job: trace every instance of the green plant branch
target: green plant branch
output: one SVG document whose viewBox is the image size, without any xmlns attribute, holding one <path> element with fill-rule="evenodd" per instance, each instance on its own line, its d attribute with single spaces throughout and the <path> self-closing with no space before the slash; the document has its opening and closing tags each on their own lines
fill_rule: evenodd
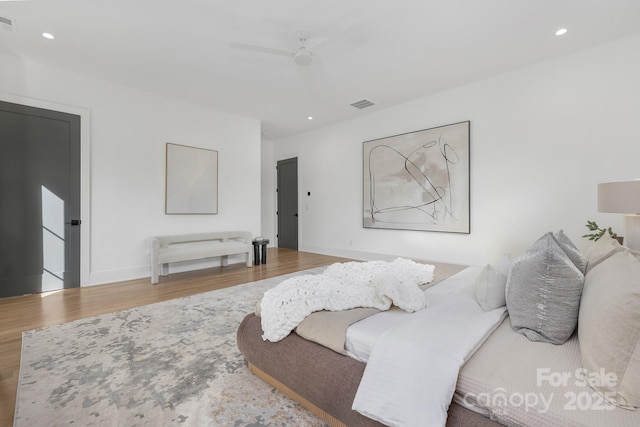
<svg viewBox="0 0 640 427">
<path fill-rule="evenodd" d="M 601 238 L 606 231 L 613 238 L 618 237 L 617 233 L 613 232 L 611 227 L 605 228 L 599 228 L 598 224 L 594 221 L 588 220 L 586 226 L 588 230 L 594 232 L 592 233 L 586 234 L 581 237 L 586 238 L 589 240 L 596 241 Z"/>
</svg>

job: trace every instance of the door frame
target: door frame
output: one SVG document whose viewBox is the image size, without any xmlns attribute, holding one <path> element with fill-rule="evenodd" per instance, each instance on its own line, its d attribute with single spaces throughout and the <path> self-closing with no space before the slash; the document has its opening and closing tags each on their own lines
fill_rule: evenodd
<svg viewBox="0 0 640 427">
<path fill-rule="evenodd" d="M 80 287 L 90 285 L 90 252 L 91 210 L 90 197 L 91 193 L 90 182 L 90 125 L 90 110 L 84 108 L 72 106 L 26 97 L 8 94 L 0 92 L 0 100 L 7 102 L 26 106 L 46 109 L 80 116 L 81 120 L 80 125 L 80 217 L 82 222 L 80 228 Z"/>
</svg>

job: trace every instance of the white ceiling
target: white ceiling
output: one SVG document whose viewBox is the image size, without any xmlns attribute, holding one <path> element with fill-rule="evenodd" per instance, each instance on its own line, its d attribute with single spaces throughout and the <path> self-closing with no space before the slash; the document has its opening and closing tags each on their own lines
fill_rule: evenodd
<svg viewBox="0 0 640 427">
<path fill-rule="evenodd" d="M 126 85 L 261 120 L 263 132 L 270 140 L 284 137 L 408 101 L 412 99 L 640 32 L 640 0 L 224 0 L 47 0 L 13 1 L 0 0 L 0 16 L 14 20 L 13 31 L 0 30 L 0 51 Z M 297 31 L 308 31 L 310 45 L 361 22 L 361 32 L 323 47 L 309 66 L 297 66 L 292 58 L 229 48 L 232 41 L 289 50 L 297 49 Z M 365 98 L 377 105 L 360 111 L 348 105 Z M 553 34 L 561 26 L 570 30 L 560 38 Z M 53 33 L 55 40 L 43 39 L 41 32 Z"/>
</svg>

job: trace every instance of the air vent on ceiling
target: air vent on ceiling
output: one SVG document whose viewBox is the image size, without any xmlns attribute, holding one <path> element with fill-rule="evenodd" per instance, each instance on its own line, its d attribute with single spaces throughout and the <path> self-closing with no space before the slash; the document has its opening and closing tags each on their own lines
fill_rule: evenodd
<svg viewBox="0 0 640 427">
<path fill-rule="evenodd" d="M 352 106 L 359 109 L 362 109 L 375 105 L 374 103 L 368 100 L 364 99 L 351 104 L 350 105 Z"/>
<path fill-rule="evenodd" d="M 5 30 L 12 31 L 13 27 L 13 21 L 11 18 L 3 17 L 5 16 L 0 16 L 0 27 Z"/>
</svg>

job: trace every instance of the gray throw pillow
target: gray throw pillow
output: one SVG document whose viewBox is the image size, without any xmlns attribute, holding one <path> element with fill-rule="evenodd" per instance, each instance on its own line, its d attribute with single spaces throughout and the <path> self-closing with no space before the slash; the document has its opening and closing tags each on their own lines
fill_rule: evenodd
<svg viewBox="0 0 640 427">
<path fill-rule="evenodd" d="M 584 280 L 584 276 L 561 247 L 552 233 L 547 233 L 528 250 L 514 261 L 508 277 L 506 291 L 506 301 L 513 329 L 526 336 L 529 340 L 561 344 L 568 340 L 576 328 L 580 301 Z"/>
<path fill-rule="evenodd" d="M 573 243 L 563 232 L 563 230 L 559 230 L 558 232 L 554 233 L 553 237 L 566 254 L 571 260 L 578 269 L 584 275 L 586 271 L 588 262 L 587 257 L 583 255 Z"/>
</svg>

